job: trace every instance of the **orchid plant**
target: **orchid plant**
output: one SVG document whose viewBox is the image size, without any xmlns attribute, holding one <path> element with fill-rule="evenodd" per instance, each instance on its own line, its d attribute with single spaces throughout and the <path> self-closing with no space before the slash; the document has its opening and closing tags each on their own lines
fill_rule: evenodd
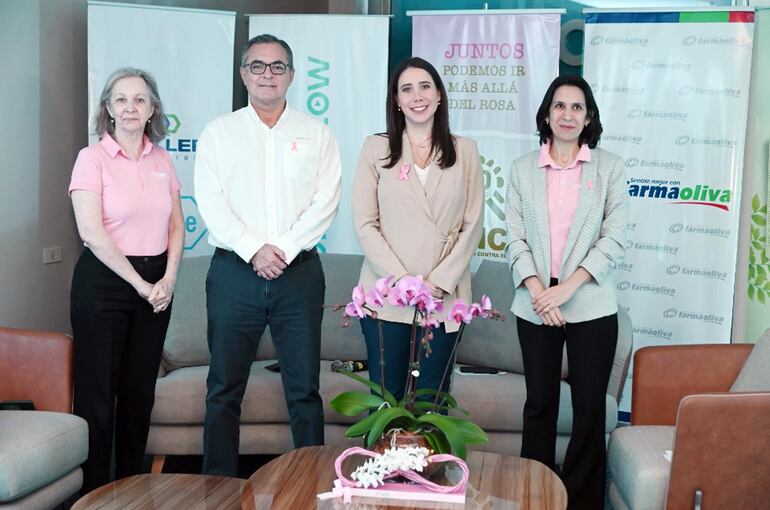
<svg viewBox="0 0 770 510">
<path fill-rule="evenodd" d="M 344 306 L 343 327 L 348 327 L 352 318 L 370 317 L 376 320 L 379 334 L 379 357 L 380 379 L 378 384 L 348 371 L 341 372 L 369 387 L 371 392 L 353 391 L 343 392 L 330 402 L 334 409 L 346 416 L 355 416 L 366 411 L 371 413 L 345 431 L 348 437 L 363 437 L 366 446 L 371 447 L 387 430 L 400 429 L 423 436 L 435 453 L 452 453 L 464 459 L 467 454 L 466 445 L 484 443 L 488 440 L 484 431 L 468 419 L 468 412 L 458 407 L 457 402 L 449 393 L 430 389 L 416 389 L 416 382 L 420 375 L 420 359 L 431 355 L 432 330 L 439 326 L 444 310 L 443 300 L 433 297 L 430 288 L 421 276 L 404 276 L 394 284 L 394 276 L 388 276 L 377 281 L 372 289 L 366 290 L 360 284 L 353 289 L 351 302 Z M 414 307 L 410 344 L 410 356 L 404 397 L 399 401 L 385 388 L 384 377 L 385 364 L 383 334 L 377 310 L 383 307 L 386 302 L 395 307 Z M 450 370 L 465 327 L 475 318 L 502 319 L 502 315 L 492 308 L 491 300 L 485 294 L 479 303 L 468 304 L 458 298 L 443 319 L 460 324 L 439 388 L 443 387 Z M 432 401 L 418 400 L 418 397 L 432 397 Z M 465 417 L 449 416 L 451 410 Z M 334 309 L 341 309 L 344 305 L 336 305 Z M 418 339 L 418 326 L 421 332 Z"/>
</svg>

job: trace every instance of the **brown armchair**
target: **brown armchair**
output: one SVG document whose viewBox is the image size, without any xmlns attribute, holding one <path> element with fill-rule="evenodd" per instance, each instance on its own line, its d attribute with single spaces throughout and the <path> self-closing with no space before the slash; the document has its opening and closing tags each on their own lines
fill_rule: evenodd
<svg viewBox="0 0 770 510">
<path fill-rule="evenodd" d="M 72 406 L 72 338 L 62 334 L 20 329 L 0 328 L 0 401 L 19 400 L 33 400 L 36 411 L 22 411 L 10 410 L 0 411 L 0 509 L 45 509 L 54 507 L 79 490 L 82 484 L 81 464 L 86 459 L 88 451 L 88 429 L 84 420 L 71 414 Z"/>
<path fill-rule="evenodd" d="M 617 428 L 610 436 L 608 459 L 611 474 L 610 501 L 615 509 L 739 509 L 766 509 L 770 498 L 770 345 L 770 333 L 766 332 L 755 347 L 750 344 L 661 346 L 641 348 L 634 357 L 632 400 L 632 426 Z M 663 456 L 665 450 L 673 450 L 671 464 Z"/>
</svg>

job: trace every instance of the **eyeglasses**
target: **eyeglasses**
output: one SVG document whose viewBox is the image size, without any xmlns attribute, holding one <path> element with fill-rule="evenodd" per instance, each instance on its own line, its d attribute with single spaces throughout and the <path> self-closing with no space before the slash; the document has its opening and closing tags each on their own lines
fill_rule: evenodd
<svg viewBox="0 0 770 510">
<path fill-rule="evenodd" d="M 257 60 L 255 60 L 250 63 L 242 66 L 248 68 L 253 75 L 261 75 L 265 73 L 268 67 L 273 75 L 282 75 L 286 73 L 287 69 L 291 69 L 291 66 L 281 61 L 276 61 L 268 64 Z"/>
</svg>

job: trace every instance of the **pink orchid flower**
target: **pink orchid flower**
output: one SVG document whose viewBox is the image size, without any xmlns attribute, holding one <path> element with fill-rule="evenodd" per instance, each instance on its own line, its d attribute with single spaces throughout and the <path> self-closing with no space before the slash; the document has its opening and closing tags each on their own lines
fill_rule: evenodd
<svg viewBox="0 0 770 510">
<path fill-rule="evenodd" d="M 365 302 L 367 306 L 372 307 L 382 307 L 384 304 L 384 296 L 380 293 L 378 289 L 374 288 L 366 292 L 365 297 Z"/>
<path fill-rule="evenodd" d="M 378 279 L 375 284 L 375 288 L 380 295 L 386 298 L 392 286 L 392 283 L 395 278 L 394 274 L 383 278 Z"/>
<path fill-rule="evenodd" d="M 449 313 L 449 318 L 457 323 L 463 322 L 468 325 L 472 320 L 473 316 L 471 313 L 471 308 L 461 299 L 456 299 Z"/>
<path fill-rule="evenodd" d="M 405 181 L 408 180 L 408 174 L 410 170 L 410 165 L 408 164 L 402 164 L 399 176 L 399 180 Z"/>
<path fill-rule="evenodd" d="M 366 298 L 364 289 L 362 285 L 358 285 L 353 289 L 352 296 L 352 301 L 345 306 L 345 314 L 351 317 L 356 316 L 360 318 L 366 317 L 366 312 L 363 307 L 366 302 Z"/>
<path fill-rule="evenodd" d="M 435 328 L 439 327 L 439 321 L 435 315 L 430 314 L 421 320 L 421 328 Z"/>
<path fill-rule="evenodd" d="M 430 292 L 427 286 L 424 282 L 422 276 L 412 276 L 408 275 L 401 278 L 389 292 L 388 299 L 392 305 L 400 307 L 416 305 L 425 295 L 430 296 Z"/>
<path fill-rule="evenodd" d="M 491 312 L 491 299 L 487 295 L 483 295 L 481 299 L 481 303 L 473 303 L 470 307 L 470 312 L 473 317 L 477 317 L 488 318 Z"/>
</svg>

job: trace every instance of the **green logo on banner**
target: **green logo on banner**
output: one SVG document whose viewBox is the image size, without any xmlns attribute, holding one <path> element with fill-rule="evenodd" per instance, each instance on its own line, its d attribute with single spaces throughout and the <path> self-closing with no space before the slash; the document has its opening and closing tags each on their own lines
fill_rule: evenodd
<svg viewBox="0 0 770 510">
<path fill-rule="evenodd" d="M 323 122 L 328 125 L 328 116 L 324 116 L 329 109 L 330 102 L 325 90 L 329 85 L 329 81 L 328 72 L 330 68 L 330 64 L 323 60 L 313 57 L 307 57 L 310 64 L 316 66 L 311 68 L 308 72 L 308 78 L 311 83 L 308 87 L 307 108 L 310 113 L 315 116 L 322 117 Z"/>
</svg>

